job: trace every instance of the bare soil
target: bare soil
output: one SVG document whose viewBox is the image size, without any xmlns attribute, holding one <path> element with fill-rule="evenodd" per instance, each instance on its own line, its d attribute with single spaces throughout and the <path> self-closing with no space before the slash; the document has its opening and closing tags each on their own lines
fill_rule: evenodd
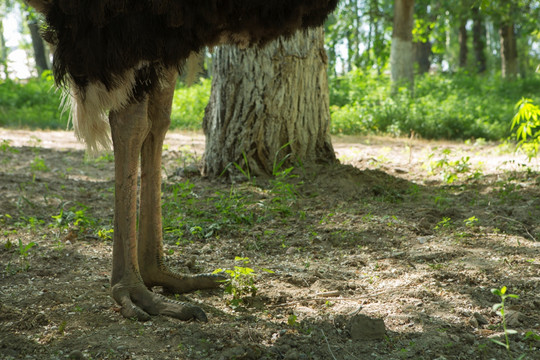
<svg viewBox="0 0 540 360">
<path fill-rule="evenodd" d="M 109 294 L 112 242 L 109 237 L 113 213 L 113 164 L 111 155 L 86 160 L 83 149 L 70 132 L 44 132 L 0 129 L 0 359 L 455 359 L 540 359 L 540 325 L 540 166 L 496 144 L 470 144 L 373 137 L 335 137 L 333 141 L 342 165 L 297 167 L 292 176 L 277 181 L 258 179 L 236 184 L 203 178 L 196 173 L 204 147 L 204 138 L 199 133 L 170 133 L 164 153 L 164 202 L 172 207 L 171 189 L 185 189 L 182 206 L 190 210 L 187 219 L 212 218 L 199 228 L 187 223 L 182 239 L 166 232 L 166 259 L 172 268 L 186 272 L 210 272 L 218 268 L 250 267 L 255 270 L 256 295 L 246 294 L 238 306 L 234 306 L 231 295 L 220 290 L 202 291 L 175 297 L 201 305 L 209 317 L 209 323 L 183 322 L 160 316 L 143 323 L 123 318 Z M 505 310 L 507 328 L 517 331 L 509 336 L 510 351 L 491 340 L 505 341 L 502 318 L 492 307 L 501 300 L 489 290 L 505 286 L 520 299 L 507 298 Z M 235 257 L 249 257 L 249 264 L 243 266 Z M 451 185 L 444 180 L 456 176 Z"/>
</svg>

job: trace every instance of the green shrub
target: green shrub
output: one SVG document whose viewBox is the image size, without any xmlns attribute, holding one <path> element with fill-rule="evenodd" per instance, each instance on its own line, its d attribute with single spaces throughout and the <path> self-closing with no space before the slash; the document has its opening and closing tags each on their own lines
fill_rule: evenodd
<svg viewBox="0 0 540 360">
<path fill-rule="evenodd" d="M 56 88 L 50 72 L 45 72 L 41 78 L 18 82 L 10 80 L 0 82 L 0 126 L 5 127 L 54 129 L 66 129 L 68 122 L 68 111 L 62 113 L 61 104 L 61 91 Z M 173 101 L 172 121 L 171 128 L 191 130 L 197 130 L 201 129 L 204 110 L 209 98 L 211 83 L 211 79 L 202 79 L 201 82 L 190 87 L 179 86 L 176 90 Z"/>
<path fill-rule="evenodd" d="M 494 78 L 487 78 L 464 73 L 417 76 L 416 80 L 414 98 L 405 89 L 401 89 L 396 96 L 390 97 L 390 83 L 386 75 L 379 76 L 375 74 L 356 70 L 342 77 L 330 80 L 330 92 L 332 121 L 331 130 L 333 134 L 384 133 L 404 135 L 414 132 L 424 138 L 433 139 L 460 139 L 481 138 L 497 140 L 507 137 L 510 133 L 510 122 L 514 113 L 514 104 L 523 96 L 532 94 L 540 85 L 540 77 L 532 77 L 528 79 L 509 82 Z"/>
<path fill-rule="evenodd" d="M 37 79 L 30 79 L 25 82 L 18 82 L 10 80 L 4 81 L 0 83 L 0 126 L 5 127 L 30 128 L 55 129 L 62 129 L 66 128 L 68 121 L 68 115 L 66 111 L 64 114 L 60 108 L 61 100 L 61 92 L 55 88 L 53 79 L 50 72 L 44 72 L 41 78 Z"/>
<path fill-rule="evenodd" d="M 194 130 L 200 130 L 202 127 L 202 122 L 204 115 L 205 108 L 209 100 L 211 85 L 211 79 L 201 79 L 200 83 L 195 84 L 190 87 L 180 86 L 175 91 L 173 102 L 171 120 L 171 128 L 175 129 Z"/>
<path fill-rule="evenodd" d="M 396 135 L 406 135 L 413 132 L 426 139 L 459 139 L 482 138 L 490 140 L 501 140 L 510 135 L 515 103 L 523 97 L 531 97 L 540 86 L 540 75 L 509 82 L 495 77 L 483 77 L 465 73 L 425 75 L 416 77 L 413 97 L 406 89 L 400 89 L 396 96 L 391 97 L 391 85 L 388 74 L 378 75 L 370 71 L 355 70 L 345 75 L 329 79 L 330 91 L 331 133 L 336 134 L 351 134 L 384 133 Z M 66 128 L 68 114 L 60 111 L 61 95 L 54 87 L 52 76 L 49 71 L 39 79 L 32 79 L 25 82 L 5 81 L 0 84 L 0 126 L 54 129 Z M 205 108 L 209 99 L 211 87 L 211 79 L 202 79 L 201 82 L 190 87 L 178 85 L 173 100 L 171 129 L 201 130 Z M 539 95 L 531 100 L 537 104 L 540 100 Z"/>
<path fill-rule="evenodd" d="M 518 142 L 517 145 L 517 149 L 525 152 L 530 160 L 538 154 L 540 143 L 540 107 L 534 104 L 532 100 L 528 98 L 522 98 L 515 106 L 516 111 L 517 111 L 512 121 L 512 126 L 513 134 Z"/>
</svg>

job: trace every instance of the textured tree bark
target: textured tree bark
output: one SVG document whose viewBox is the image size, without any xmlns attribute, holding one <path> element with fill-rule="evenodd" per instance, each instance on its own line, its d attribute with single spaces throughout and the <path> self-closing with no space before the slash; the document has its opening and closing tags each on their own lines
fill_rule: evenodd
<svg viewBox="0 0 540 360">
<path fill-rule="evenodd" d="M 468 55 L 468 49 L 467 44 L 468 36 L 466 26 L 467 19 L 462 19 L 458 30 L 459 52 L 459 67 L 464 69 L 467 65 Z"/>
<path fill-rule="evenodd" d="M 413 64 L 414 60 L 413 53 L 412 35 L 414 7 L 414 0 L 395 0 L 394 9 L 394 25 L 392 39 L 390 59 L 391 71 L 391 76 L 394 92 L 398 87 L 406 85 L 412 90 L 414 85 L 414 68 Z"/>
<path fill-rule="evenodd" d="M 34 53 L 34 57 L 38 73 L 40 76 L 44 70 L 49 70 L 49 65 L 46 56 L 44 42 L 39 33 L 39 25 L 34 21 L 29 21 L 28 26 L 30 31 Z"/>
<path fill-rule="evenodd" d="M 487 68 L 485 48 L 486 48 L 486 31 L 482 15 L 478 7 L 474 7 L 470 10 L 472 11 L 473 23 L 472 34 L 473 32 L 473 46 L 475 55 L 476 65 L 476 69 L 479 74 L 484 73 Z"/>
<path fill-rule="evenodd" d="M 502 23 L 499 30 L 501 47 L 502 73 L 503 78 L 511 79 L 517 77 L 518 73 L 518 58 L 516 38 L 513 23 Z"/>
<path fill-rule="evenodd" d="M 262 49 L 239 50 L 235 47 L 224 46 L 217 49 L 213 63 L 213 81 L 210 99 L 203 122 L 203 128 L 206 135 L 206 146 L 203 173 L 208 176 L 219 176 L 226 169 L 235 170 L 234 162 L 252 175 L 267 175 L 272 174 L 275 161 L 280 161 L 286 157 L 288 164 L 298 161 L 305 163 L 316 162 L 332 163 L 336 160 L 329 132 L 329 96 L 326 72 L 327 58 L 323 45 L 324 40 L 322 28 L 299 33 L 289 39 L 280 38 Z"/>
</svg>

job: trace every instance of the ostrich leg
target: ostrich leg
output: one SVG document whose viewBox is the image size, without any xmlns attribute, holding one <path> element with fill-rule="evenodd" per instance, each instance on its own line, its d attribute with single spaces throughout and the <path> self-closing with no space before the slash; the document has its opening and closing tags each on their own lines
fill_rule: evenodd
<svg viewBox="0 0 540 360">
<path fill-rule="evenodd" d="M 206 316 L 200 308 L 170 300 L 160 295 L 151 292 L 145 285 L 141 276 L 137 257 L 136 214 L 138 162 L 143 142 L 150 131 L 150 124 L 148 118 L 148 100 L 137 103 L 131 104 L 120 111 L 112 111 L 109 116 L 115 157 L 115 203 L 113 261 L 113 267 L 111 281 L 113 297 L 120 306 L 122 315 L 128 318 L 136 318 L 140 320 L 148 320 L 151 315 L 163 314 L 183 320 L 196 319 L 206 321 Z"/>
<path fill-rule="evenodd" d="M 177 74 L 177 69 L 168 69 L 166 80 L 168 86 L 162 89 L 158 88 L 149 93 L 148 108 L 148 115 L 150 123 L 150 130 L 142 145 L 141 158 L 141 191 L 138 244 L 138 258 L 141 276 L 145 284 L 149 289 L 153 286 L 160 285 L 171 292 L 178 293 L 183 293 L 195 290 L 218 287 L 221 276 L 209 274 L 191 275 L 183 275 L 172 272 L 164 265 L 163 258 L 161 198 L 161 165 L 163 141 L 170 123 L 171 108 Z"/>
</svg>

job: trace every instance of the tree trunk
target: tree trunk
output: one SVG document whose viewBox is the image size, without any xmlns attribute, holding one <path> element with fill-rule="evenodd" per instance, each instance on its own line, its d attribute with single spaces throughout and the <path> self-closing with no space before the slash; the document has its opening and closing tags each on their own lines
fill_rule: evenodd
<svg viewBox="0 0 540 360">
<path fill-rule="evenodd" d="M 360 66 L 360 25 L 361 21 L 359 17 L 358 0 L 351 0 L 350 7 L 351 5 L 351 11 L 355 12 L 354 13 L 354 20 L 352 23 L 353 26 L 351 39 L 352 43 L 351 50 L 352 54 L 351 55 L 352 64 L 355 68 Z"/>
<path fill-rule="evenodd" d="M 34 53 L 34 57 L 37 71 L 39 76 L 46 70 L 50 70 L 49 65 L 47 60 L 44 42 L 39 33 L 39 25 L 34 21 L 28 21 L 28 27 L 30 31 Z"/>
<path fill-rule="evenodd" d="M 486 57 L 486 30 L 485 25 L 483 20 L 483 16 L 480 12 L 478 7 L 472 7 L 473 26 L 472 30 L 473 34 L 473 46 L 475 55 L 476 67 L 476 71 L 480 74 L 485 72 L 487 68 Z"/>
<path fill-rule="evenodd" d="M 329 132 L 329 96 L 326 72 L 327 58 L 324 48 L 324 38 L 322 28 L 299 33 L 289 39 L 280 38 L 262 49 L 239 50 L 230 46 L 224 46 L 217 49 L 213 63 L 213 81 L 210 100 L 205 113 L 203 128 L 206 135 L 206 147 L 203 174 L 210 176 L 219 176 L 226 168 L 233 172 L 236 164 L 252 175 L 272 175 L 275 162 L 287 158 L 288 165 L 295 161 L 332 163 L 336 160 Z"/>
<path fill-rule="evenodd" d="M 414 83 L 414 77 L 412 33 L 414 8 L 414 0 L 395 0 L 394 9 L 394 23 L 392 39 L 390 59 L 391 71 L 391 75 L 394 92 L 401 86 L 408 86 L 412 91 Z"/>
<path fill-rule="evenodd" d="M 463 19 L 460 23 L 459 30 L 458 28 L 459 54 L 459 67 L 462 68 L 466 68 L 467 64 L 468 52 L 467 42 L 468 36 L 466 26 L 467 19 Z"/>
<path fill-rule="evenodd" d="M 432 30 L 432 26 L 426 26 L 425 33 L 421 34 L 413 44 L 414 61 L 417 65 L 418 73 L 423 74 L 429 72 L 431 67 L 432 45 L 430 38 Z M 427 2 L 426 4 L 420 4 L 416 6 L 417 11 L 417 16 L 430 23 L 434 23 L 436 20 L 436 15 L 433 14 L 433 8 L 429 9 Z"/>
<path fill-rule="evenodd" d="M 8 65 L 7 60 L 8 52 L 7 54 L 6 40 L 5 42 L 3 23 L 1 17 L 0 19 L 0 65 L 2 66 L 5 79 L 7 80 L 9 77 Z"/>
<path fill-rule="evenodd" d="M 518 73 L 518 61 L 517 44 L 514 29 L 514 23 L 502 23 L 499 29 L 501 48 L 502 72 L 502 77 L 510 79 L 517 77 Z"/>
<path fill-rule="evenodd" d="M 418 64 L 418 73 L 423 74 L 429 72 L 431 65 L 432 45 L 429 40 L 425 42 L 420 41 L 413 43 L 414 55 L 415 62 Z"/>
</svg>

